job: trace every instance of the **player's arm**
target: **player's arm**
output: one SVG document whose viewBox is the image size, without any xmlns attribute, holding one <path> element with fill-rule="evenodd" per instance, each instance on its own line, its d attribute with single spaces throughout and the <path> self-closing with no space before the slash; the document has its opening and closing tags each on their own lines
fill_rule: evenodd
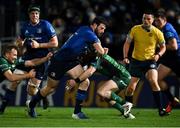
<svg viewBox="0 0 180 128">
<path fill-rule="evenodd" d="M 31 47 L 34 48 L 54 48 L 58 47 L 58 41 L 57 36 L 53 36 L 49 41 L 50 42 L 39 43 L 35 40 L 32 39 Z"/>
<path fill-rule="evenodd" d="M 10 71 L 12 70 L 8 70 L 4 72 L 4 76 L 10 81 L 17 81 L 21 80 L 35 77 L 35 71 L 33 68 L 30 72 L 23 74 L 15 74 Z"/>
<path fill-rule="evenodd" d="M 167 43 L 166 46 L 167 50 L 177 50 L 178 48 L 177 40 L 174 38 L 170 38 Z"/>
<path fill-rule="evenodd" d="M 129 63 L 128 55 L 130 47 L 132 40 L 128 35 L 127 37 L 123 47 L 123 58 L 124 56 L 123 62 L 125 63 Z"/>
<path fill-rule="evenodd" d="M 30 60 L 25 61 L 25 66 L 27 67 L 32 66 L 36 66 L 41 64 L 47 61 L 51 58 L 53 54 L 50 52 L 49 52 L 46 57 L 38 58 Z"/>
<path fill-rule="evenodd" d="M 164 42 L 160 44 L 159 47 L 159 51 L 156 55 L 155 53 L 154 59 L 155 61 L 159 61 L 158 60 L 165 52 L 166 51 L 166 47 L 165 42 Z"/>
<path fill-rule="evenodd" d="M 70 90 L 78 84 L 85 80 L 91 76 L 93 75 L 93 74 L 96 70 L 97 69 L 93 66 L 89 66 L 91 67 L 87 67 L 89 68 L 83 72 L 79 77 L 75 79 L 71 79 L 66 82 L 66 88 L 65 86 L 66 90 Z"/>
<path fill-rule="evenodd" d="M 88 69 L 83 72 L 76 80 L 76 82 L 80 83 L 81 82 L 93 75 L 96 70 L 97 69 L 93 66 L 89 66 Z"/>
<path fill-rule="evenodd" d="M 93 46 L 99 55 L 107 54 L 108 52 L 108 48 L 103 48 L 100 42 L 96 43 L 94 43 Z"/>
</svg>

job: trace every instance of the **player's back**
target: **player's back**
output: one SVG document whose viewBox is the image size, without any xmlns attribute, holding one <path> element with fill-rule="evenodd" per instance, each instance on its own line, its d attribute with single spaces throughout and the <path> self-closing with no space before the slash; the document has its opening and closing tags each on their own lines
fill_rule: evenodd
<svg viewBox="0 0 180 128">
<path fill-rule="evenodd" d="M 84 54 L 85 51 L 88 50 L 89 47 L 92 47 L 93 43 L 97 42 L 98 38 L 91 28 L 88 26 L 83 26 L 81 27 L 70 37 L 69 38 L 65 43 L 59 50 L 57 53 L 56 52 L 55 58 L 59 60 L 69 60 L 74 59 L 83 54 Z"/>
</svg>

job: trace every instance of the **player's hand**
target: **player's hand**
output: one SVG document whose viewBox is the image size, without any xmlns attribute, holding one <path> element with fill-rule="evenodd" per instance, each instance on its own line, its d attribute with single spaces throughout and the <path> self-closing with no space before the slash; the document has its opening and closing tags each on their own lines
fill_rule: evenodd
<svg viewBox="0 0 180 128">
<path fill-rule="evenodd" d="M 123 63 L 125 64 L 129 64 L 130 62 L 130 61 L 127 57 L 123 59 Z"/>
<path fill-rule="evenodd" d="M 107 54 L 109 50 L 109 49 L 105 47 L 103 48 L 104 50 L 104 54 Z"/>
<path fill-rule="evenodd" d="M 19 47 L 22 47 L 24 43 L 24 42 L 19 36 L 16 41 L 16 45 Z"/>
<path fill-rule="evenodd" d="M 157 62 L 159 60 L 160 56 L 157 54 L 156 53 L 153 57 L 153 60 Z"/>
<path fill-rule="evenodd" d="M 32 39 L 31 46 L 33 48 L 39 48 L 40 46 L 40 45 L 37 41 Z"/>
<path fill-rule="evenodd" d="M 69 91 L 70 90 L 77 85 L 77 84 L 74 79 L 69 79 L 71 80 L 67 80 L 66 83 L 65 89 Z"/>
<path fill-rule="evenodd" d="M 36 74 L 35 69 L 33 69 L 29 71 L 28 74 L 28 78 L 34 78 Z"/>
<path fill-rule="evenodd" d="M 50 60 L 53 55 L 53 53 L 51 52 L 49 52 L 46 57 L 47 57 L 48 60 Z"/>
</svg>

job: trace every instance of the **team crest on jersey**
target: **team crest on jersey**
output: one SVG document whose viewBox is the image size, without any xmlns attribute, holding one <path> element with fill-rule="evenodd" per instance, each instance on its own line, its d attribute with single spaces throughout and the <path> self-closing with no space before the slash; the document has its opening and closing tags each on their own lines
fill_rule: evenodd
<svg viewBox="0 0 180 128">
<path fill-rule="evenodd" d="M 154 35 L 151 33 L 149 33 L 149 36 L 152 37 Z"/>
<path fill-rule="evenodd" d="M 28 30 L 26 30 L 25 33 L 25 35 L 29 34 Z"/>
<path fill-rule="evenodd" d="M 40 27 L 38 30 L 37 28 L 37 33 L 42 33 L 42 29 Z"/>
</svg>

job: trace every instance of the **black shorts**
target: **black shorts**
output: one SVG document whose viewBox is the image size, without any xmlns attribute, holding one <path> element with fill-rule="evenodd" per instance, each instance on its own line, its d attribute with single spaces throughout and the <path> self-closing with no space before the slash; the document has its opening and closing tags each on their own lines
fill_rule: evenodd
<svg viewBox="0 0 180 128">
<path fill-rule="evenodd" d="M 60 78 L 64 76 L 65 73 L 76 66 L 80 64 L 81 63 L 77 60 L 68 60 L 64 61 L 66 60 L 60 60 L 62 61 L 58 60 L 57 60 L 53 58 L 52 58 L 50 62 L 50 65 L 48 67 L 48 76 L 53 79 L 56 80 L 60 80 Z"/>
<path fill-rule="evenodd" d="M 42 64 L 34 67 L 26 67 L 23 65 L 19 65 L 15 68 L 22 70 L 23 71 L 29 72 L 31 69 L 35 69 L 36 73 L 35 79 L 36 78 L 39 80 L 43 80 L 43 78 L 44 78 L 46 74 L 45 73 L 47 68 L 48 62 L 46 62 Z"/>
<path fill-rule="evenodd" d="M 150 69 L 156 69 L 157 71 L 157 63 L 156 62 L 152 60 L 140 61 L 132 58 L 129 66 L 129 71 L 131 75 L 131 76 L 140 78 L 145 75 L 146 72 Z"/>
<path fill-rule="evenodd" d="M 171 56 L 162 56 L 162 57 L 159 62 L 159 64 L 162 64 L 171 69 L 176 75 L 180 77 L 180 68 L 179 70 L 180 62 L 180 58 L 179 58 L 175 56 L 169 57 Z"/>
</svg>

